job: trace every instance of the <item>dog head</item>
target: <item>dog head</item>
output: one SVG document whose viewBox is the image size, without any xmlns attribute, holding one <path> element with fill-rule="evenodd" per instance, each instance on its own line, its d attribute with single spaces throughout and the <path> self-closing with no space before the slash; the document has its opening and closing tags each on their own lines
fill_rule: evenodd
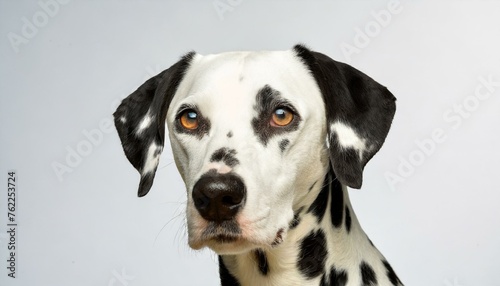
<svg viewBox="0 0 500 286">
<path fill-rule="evenodd" d="M 237 52 L 203 56 L 193 52 L 186 55 L 173 66 L 147 81 L 123 101 L 115 113 L 115 123 L 127 158 L 140 173 L 139 196 L 145 196 L 151 188 L 164 142 L 167 128 L 176 164 L 187 188 L 187 215 L 190 246 L 196 249 L 208 246 L 220 254 L 244 252 L 257 247 L 275 246 L 283 240 L 293 216 L 293 210 L 298 207 L 310 187 L 323 178 L 330 165 L 341 183 L 354 188 L 361 188 L 363 167 L 380 148 L 388 132 L 395 110 L 395 98 L 387 89 L 351 66 L 337 62 L 322 54 L 298 45 L 291 50 L 276 52 Z"/>
</svg>

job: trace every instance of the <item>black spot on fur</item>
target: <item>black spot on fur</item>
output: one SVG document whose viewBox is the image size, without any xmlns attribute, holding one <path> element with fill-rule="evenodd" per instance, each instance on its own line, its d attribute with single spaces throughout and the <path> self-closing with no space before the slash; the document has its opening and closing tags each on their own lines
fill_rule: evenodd
<svg viewBox="0 0 500 286">
<path fill-rule="evenodd" d="M 281 152 L 284 152 L 286 147 L 287 147 L 290 142 L 288 139 L 282 139 L 284 140 L 280 141 L 279 145 Z"/>
<path fill-rule="evenodd" d="M 347 232 L 349 233 L 351 228 L 351 220 L 350 211 L 348 207 L 349 206 L 345 206 L 345 224 Z"/>
<path fill-rule="evenodd" d="M 386 272 L 389 279 L 391 283 L 395 286 L 397 286 L 399 282 L 400 284 L 401 282 L 394 271 L 391 266 L 387 261 L 384 260 L 382 261 L 385 267 L 387 272 Z"/>
<path fill-rule="evenodd" d="M 224 148 L 220 148 L 213 153 L 210 159 L 210 162 L 224 162 L 227 166 L 232 167 L 236 166 L 240 162 L 234 157 L 236 154 L 236 150 L 232 149 Z"/>
<path fill-rule="evenodd" d="M 221 286 L 240 286 L 240 284 L 237 280 L 229 271 L 226 267 L 221 256 L 219 256 L 219 273 L 221 281 Z"/>
<path fill-rule="evenodd" d="M 372 267 L 365 262 L 363 260 L 360 265 L 360 270 L 362 278 L 363 286 L 368 286 L 375 285 L 377 284 L 377 280 L 376 275 Z"/>
<path fill-rule="evenodd" d="M 300 215 L 303 209 L 303 207 L 301 207 L 294 215 L 294 216 L 293 220 L 289 223 L 289 229 L 293 229 L 299 225 L 301 220 Z"/>
<path fill-rule="evenodd" d="M 343 217 L 344 209 L 344 203 L 343 192 L 342 187 L 338 179 L 334 179 L 331 183 L 331 203 L 330 208 L 331 218 L 333 226 L 337 228 L 341 226 Z"/>
<path fill-rule="evenodd" d="M 331 184 L 331 178 L 330 173 L 328 173 L 323 184 L 322 190 L 320 192 L 314 201 L 311 205 L 308 210 L 308 212 L 312 212 L 317 218 L 318 223 L 320 223 L 326 211 L 328 202 L 328 197 L 330 192 Z"/>
<path fill-rule="evenodd" d="M 346 285 L 348 280 L 348 276 L 346 272 L 343 270 L 337 270 L 333 265 L 328 276 L 328 281 L 327 278 L 327 273 L 324 274 L 322 278 L 320 286 L 344 286 Z"/>
<path fill-rule="evenodd" d="M 231 130 L 230 132 L 227 133 L 227 137 L 230 138 L 234 135 L 233 134 Z"/>
<path fill-rule="evenodd" d="M 327 280 L 327 275 L 326 273 L 322 275 L 322 278 L 320 282 L 320 286 L 327 286 L 331 285 L 327 282 L 326 278 Z"/>
<path fill-rule="evenodd" d="M 326 242 L 325 233 L 321 230 L 317 230 L 316 232 L 312 232 L 307 236 L 301 240 L 300 247 L 300 253 L 298 259 L 297 266 L 298 268 L 304 276 L 310 279 L 314 278 L 320 275 L 324 271 L 326 256 L 327 258 Z"/>
<path fill-rule="evenodd" d="M 268 261 L 266 255 L 264 251 L 260 249 L 258 249 L 255 251 L 255 255 L 260 273 L 265 276 L 266 275 L 268 274 L 269 270 L 269 266 Z"/>
<path fill-rule="evenodd" d="M 253 118 L 252 125 L 254 132 L 258 137 L 263 145 L 267 145 L 268 141 L 275 135 L 297 130 L 300 122 L 300 117 L 293 106 L 285 99 L 281 97 L 279 92 L 268 85 L 266 85 L 258 91 L 256 98 L 256 104 L 254 108 L 257 112 L 257 117 Z M 285 107 L 291 110 L 295 116 L 289 125 L 279 127 L 271 126 L 270 123 L 274 110 L 279 107 Z"/>
<path fill-rule="evenodd" d="M 300 216 L 299 218 L 297 214 L 295 214 L 293 219 L 289 224 L 289 228 L 290 230 L 296 228 L 300 223 Z"/>
</svg>

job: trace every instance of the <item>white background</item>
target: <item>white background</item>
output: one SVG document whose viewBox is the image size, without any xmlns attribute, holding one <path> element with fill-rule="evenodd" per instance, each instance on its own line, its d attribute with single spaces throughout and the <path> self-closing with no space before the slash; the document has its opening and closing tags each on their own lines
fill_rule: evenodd
<svg viewBox="0 0 500 286">
<path fill-rule="evenodd" d="M 300 42 L 360 69 L 390 89 L 398 99 L 396 116 L 385 145 L 366 167 L 363 189 L 350 191 L 353 206 L 366 232 L 390 262 L 406 285 L 482 286 L 500 285 L 498 270 L 500 263 L 500 179 L 498 166 L 500 157 L 500 3 L 496 1 L 402 1 L 388 23 L 376 24 L 375 15 L 387 9 L 389 1 L 279 1 L 219 0 L 232 8 L 223 12 L 215 8 L 214 1 L 72 1 L 52 7 L 49 16 L 41 4 L 52 1 L 0 1 L 0 181 L 0 259 L 0 285 L 218 285 L 218 269 L 215 256 L 208 251 L 196 252 L 188 248 L 184 219 L 185 192 L 167 144 L 152 191 L 140 200 L 136 195 L 139 175 L 125 158 L 114 128 L 99 127 L 110 120 L 118 100 L 132 92 L 146 79 L 171 65 L 184 53 L 193 50 L 203 54 L 235 50 L 285 50 Z M 17 212 L 17 279 L 7 277 L 7 170 L 16 170 L 18 175 Z M 365 27 L 372 35 L 351 56 L 342 51 L 342 46 L 355 45 Z M 92 149 L 80 160 L 66 161 L 71 152 L 89 143 Z M 479 78 L 489 79 L 495 83 L 488 98 L 477 99 L 476 89 L 482 94 L 488 91 Z M 101 133 L 93 144 L 84 136 L 86 132 Z M 57 176 L 53 165 L 66 165 L 66 172 Z M 399 182 L 390 184 L 387 174 L 399 175 Z M 12 43 L 13 34 L 26 39 L 23 43 Z M 442 133 L 438 142 L 430 143 L 434 132 Z M 459 115 L 453 109 L 465 104 L 465 113 Z M 425 154 L 416 142 L 427 142 Z M 27 21 L 35 26 L 36 31 L 26 29 Z"/>
</svg>

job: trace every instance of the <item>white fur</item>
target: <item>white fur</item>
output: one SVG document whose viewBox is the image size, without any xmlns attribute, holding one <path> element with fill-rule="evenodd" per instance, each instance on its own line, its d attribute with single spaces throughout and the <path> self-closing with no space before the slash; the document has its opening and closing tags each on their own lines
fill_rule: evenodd
<svg viewBox="0 0 500 286">
<path fill-rule="evenodd" d="M 141 173 L 142 175 L 155 171 L 155 170 L 158 165 L 162 147 L 157 145 L 153 142 L 149 147 L 145 163 Z"/>
<path fill-rule="evenodd" d="M 136 131 L 136 134 L 139 135 L 147 128 L 149 127 L 152 121 L 152 117 L 150 115 L 149 110 L 147 113 L 141 121 Z"/>
<path fill-rule="evenodd" d="M 346 124 L 338 121 L 331 124 L 330 127 L 331 132 L 337 134 L 338 141 L 342 148 L 351 148 L 356 149 L 361 160 L 363 157 L 364 151 L 367 149 L 366 144 L 366 140 L 362 138 L 357 134 L 355 130 L 350 127 Z"/>
</svg>

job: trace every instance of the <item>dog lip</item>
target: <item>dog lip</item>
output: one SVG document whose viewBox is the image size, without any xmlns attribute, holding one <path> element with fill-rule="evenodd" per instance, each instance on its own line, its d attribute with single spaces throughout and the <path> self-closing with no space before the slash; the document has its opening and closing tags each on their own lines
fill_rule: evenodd
<svg viewBox="0 0 500 286">
<path fill-rule="evenodd" d="M 235 245 L 247 242 L 248 243 L 249 241 L 240 235 L 222 234 L 212 234 L 210 235 L 205 235 L 202 237 L 190 239 L 189 244 L 191 248 L 196 249 L 200 249 L 206 247 L 212 248 L 215 246 L 222 247 L 231 245 Z"/>
<path fill-rule="evenodd" d="M 239 238 L 235 237 L 229 236 L 220 235 L 214 238 L 218 243 L 230 243 L 235 241 Z"/>
<path fill-rule="evenodd" d="M 217 222 L 211 221 L 206 227 L 203 231 L 201 235 L 199 240 L 203 242 L 204 241 L 214 241 L 222 243 L 232 242 L 236 240 L 241 237 L 241 230 L 239 226 L 235 220 L 226 220 L 228 221 Z"/>
<path fill-rule="evenodd" d="M 223 233 L 225 234 L 215 234 L 205 238 L 202 240 L 209 241 L 213 241 L 217 243 L 224 244 L 236 242 L 236 241 L 241 239 L 241 236 L 239 235 L 227 234 Z"/>
<path fill-rule="evenodd" d="M 217 252 L 217 250 L 222 251 L 229 249 L 236 252 L 243 251 L 250 249 L 261 248 L 272 248 L 277 247 L 283 243 L 288 230 L 287 227 L 278 228 L 273 235 L 258 239 L 252 231 L 247 228 L 253 229 L 251 225 L 255 226 L 264 222 L 269 218 L 266 211 L 266 214 L 258 217 L 250 222 L 245 220 L 233 219 L 219 222 L 213 221 L 206 221 L 200 228 L 192 229 L 190 231 L 189 244 L 192 249 L 200 249 L 207 246 Z"/>
<path fill-rule="evenodd" d="M 216 233 L 206 234 L 196 240 L 197 244 L 201 244 L 205 245 L 212 244 L 220 244 L 243 243 L 247 243 L 261 247 L 265 246 L 276 247 L 283 243 L 285 239 L 286 231 L 284 228 L 280 228 L 277 232 L 274 238 L 270 241 L 255 241 L 248 237 L 244 237 L 244 236 L 240 234 L 228 233 Z"/>
</svg>

